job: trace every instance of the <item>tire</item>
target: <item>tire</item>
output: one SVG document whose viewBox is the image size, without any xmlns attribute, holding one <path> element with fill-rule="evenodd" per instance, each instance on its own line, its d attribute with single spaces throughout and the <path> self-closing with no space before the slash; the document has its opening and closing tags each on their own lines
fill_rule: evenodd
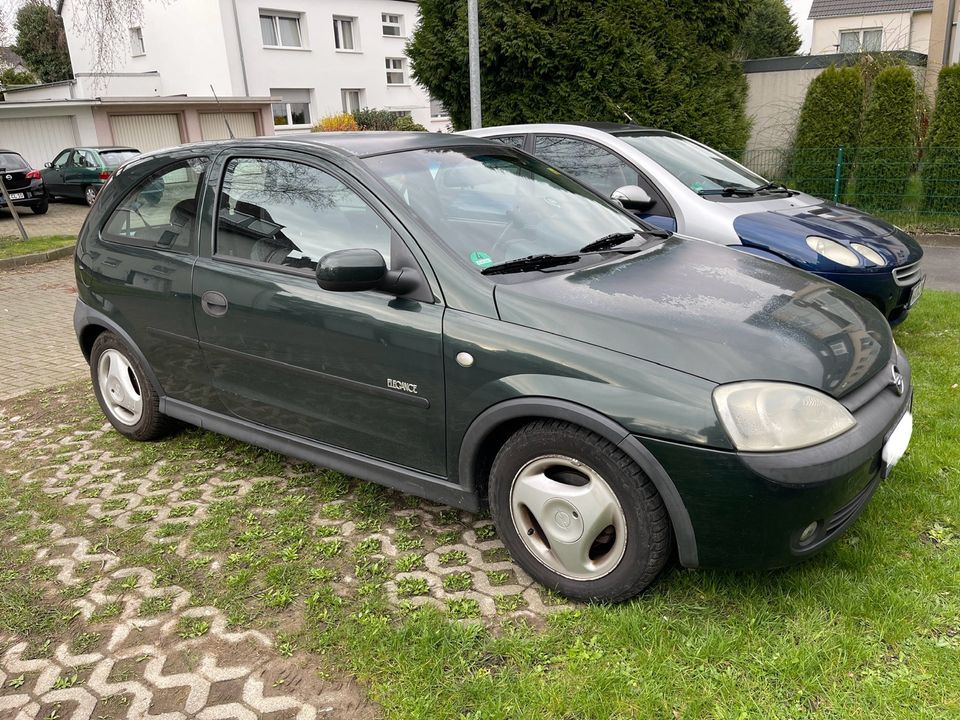
<svg viewBox="0 0 960 720">
<path fill-rule="evenodd" d="M 542 420 L 526 425 L 509 438 L 498 453 L 491 468 L 489 502 L 497 532 L 513 557 L 530 576 L 551 590 L 575 601 L 621 602 L 640 593 L 654 581 L 665 566 L 673 546 L 671 525 L 664 505 L 652 482 L 628 455 L 611 442 L 576 425 L 556 420 Z"/>
<path fill-rule="evenodd" d="M 88 206 L 92 206 L 97 198 L 98 192 L 96 187 L 92 186 L 86 186 L 83 190 L 83 196 Z"/>
<path fill-rule="evenodd" d="M 33 213 L 38 215 L 42 215 L 47 213 L 49 208 L 49 201 L 45 196 L 43 199 L 31 205 L 31 209 Z"/>
<path fill-rule="evenodd" d="M 103 413 L 118 432 L 132 439 L 140 441 L 153 441 L 167 436 L 176 426 L 176 421 L 159 412 L 159 393 L 149 379 L 140 361 L 123 340 L 107 330 L 97 337 L 91 350 L 90 368 L 94 391 Z"/>
</svg>

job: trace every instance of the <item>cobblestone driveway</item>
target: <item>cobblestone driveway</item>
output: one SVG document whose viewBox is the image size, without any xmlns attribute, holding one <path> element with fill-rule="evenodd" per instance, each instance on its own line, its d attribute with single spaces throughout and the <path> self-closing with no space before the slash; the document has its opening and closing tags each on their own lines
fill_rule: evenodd
<svg viewBox="0 0 960 720">
<path fill-rule="evenodd" d="M 50 204 L 48 212 L 43 215 L 35 215 L 28 209 L 21 209 L 18 214 L 28 234 L 32 237 L 55 235 L 74 235 L 78 234 L 89 208 L 82 203 L 61 200 Z M 0 212 L 0 239 L 19 238 L 19 231 L 10 213 L 4 210 Z"/>
</svg>

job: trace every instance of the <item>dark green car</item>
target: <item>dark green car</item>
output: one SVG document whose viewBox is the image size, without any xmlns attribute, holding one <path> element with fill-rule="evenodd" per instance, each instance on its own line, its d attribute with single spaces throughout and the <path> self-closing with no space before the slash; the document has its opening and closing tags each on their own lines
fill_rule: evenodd
<svg viewBox="0 0 960 720">
<path fill-rule="evenodd" d="M 140 154 L 134 147 L 87 147 L 69 148 L 60 152 L 54 160 L 45 164 L 45 169 L 40 170 L 49 198 L 61 197 L 83 199 L 92 206 L 100 190 L 116 169 L 126 161 Z"/>
<path fill-rule="evenodd" d="M 618 601 L 639 592 L 656 578 L 674 552 L 684 566 L 784 566 L 803 559 L 829 544 L 858 517 L 882 478 L 905 452 L 912 428 L 910 370 L 881 314 L 857 295 L 813 275 L 719 246 L 658 231 L 544 163 L 500 144 L 468 137 L 421 133 L 346 133 L 208 143 L 159 152 L 128 162 L 106 184 L 78 240 L 75 326 L 103 412 L 121 433 L 141 441 L 161 437 L 179 420 L 470 511 L 488 504 L 503 543 L 535 580 L 574 599 Z"/>
</svg>

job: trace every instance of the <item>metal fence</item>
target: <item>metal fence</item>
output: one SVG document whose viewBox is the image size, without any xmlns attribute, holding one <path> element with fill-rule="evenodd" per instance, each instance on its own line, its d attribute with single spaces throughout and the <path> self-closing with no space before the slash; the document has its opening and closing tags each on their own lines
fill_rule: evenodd
<svg viewBox="0 0 960 720">
<path fill-rule="evenodd" d="M 761 176 L 799 190 L 891 217 L 894 221 L 928 223 L 960 229 L 960 147 L 893 148 L 840 146 L 835 147 L 792 149 L 775 148 L 753 149 L 730 155 Z"/>
</svg>

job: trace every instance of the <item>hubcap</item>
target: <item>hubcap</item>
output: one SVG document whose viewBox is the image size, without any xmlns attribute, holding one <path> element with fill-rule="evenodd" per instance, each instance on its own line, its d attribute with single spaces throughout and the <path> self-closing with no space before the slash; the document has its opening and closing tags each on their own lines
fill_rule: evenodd
<svg viewBox="0 0 960 720">
<path fill-rule="evenodd" d="M 559 455 L 535 458 L 521 468 L 514 479 L 511 490 L 510 505 L 514 527 L 529 551 L 544 565 L 557 574 L 575 580 L 595 580 L 611 572 L 622 559 L 626 543 L 626 525 L 623 510 L 618 499 L 609 486 L 595 470 L 575 459 Z"/>
<path fill-rule="evenodd" d="M 142 417 L 143 405 L 140 387 L 132 367 L 127 359 L 116 349 L 107 349 L 98 359 L 98 382 L 102 398 L 111 416 L 120 423 L 131 426 L 136 425 Z"/>
<path fill-rule="evenodd" d="M 96 199 L 97 192 L 91 187 L 88 187 L 85 192 L 86 200 L 88 204 L 92 205 Z"/>
</svg>

